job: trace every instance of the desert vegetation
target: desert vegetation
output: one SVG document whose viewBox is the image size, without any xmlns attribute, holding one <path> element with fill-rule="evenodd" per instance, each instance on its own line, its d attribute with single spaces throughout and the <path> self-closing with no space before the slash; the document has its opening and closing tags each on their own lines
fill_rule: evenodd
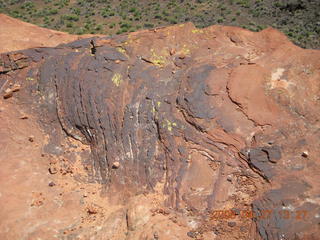
<svg viewBox="0 0 320 240">
<path fill-rule="evenodd" d="M 161 1 L 153 0 L 43 0 L 26 1 L 22 0 L 0 0 L 0 12 L 40 26 L 76 34 L 118 34 L 135 31 L 141 29 L 163 26 L 191 21 L 198 27 L 204 27 L 215 24 L 238 26 L 254 31 L 259 31 L 269 26 L 279 29 L 298 45 L 307 48 L 320 48 L 320 2 L 316 0 L 223 0 L 165 0 Z"/>
</svg>

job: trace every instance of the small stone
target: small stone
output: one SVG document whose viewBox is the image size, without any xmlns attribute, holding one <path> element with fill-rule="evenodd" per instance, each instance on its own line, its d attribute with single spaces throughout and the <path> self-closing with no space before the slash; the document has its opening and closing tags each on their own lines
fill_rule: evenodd
<svg viewBox="0 0 320 240">
<path fill-rule="evenodd" d="M 120 167 L 120 163 L 118 162 L 113 162 L 112 168 L 114 169 L 118 169 Z"/>
<path fill-rule="evenodd" d="M 156 232 L 154 232 L 154 239 L 157 240 L 159 239 L 159 234 Z"/>
<path fill-rule="evenodd" d="M 243 226 L 241 226 L 240 229 L 241 232 L 247 232 L 247 228 Z"/>
<path fill-rule="evenodd" d="M 236 222 L 228 222 L 228 226 L 231 227 L 235 227 L 236 226 Z"/>
<path fill-rule="evenodd" d="M 232 176 L 230 175 L 227 176 L 227 181 L 232 182 Z"/>
<path fill-rule="evenodd" d="M 11 90 L 12 92 L 16 92 L 20 90 L 21 89 L 21 85 L 19 84 L 14 84 Z"/>
<path fill-rule="evenodd" d="M 309 155 L 308 151 L 303 151 L 301 155 L 303 156 L 301 157 L 307 158 Z"/>
<path fill-rule="evenodd" d="M 50 174 L 56 174 L 58 171 L 56 167 L 52 166 L 50 166 L 49 169 L 48 169 Z"/>
<path fill-rule="evenodd" d="M 300 164 L 295 164 L 297 165 L 294 165 L 290 168 L 295 171 L 300 171 L 304 169 L 304 165 Z"/>
<path fill-rule="evenodd" d="M 198 234 L 198 232 L 194 231 L 189 231 L 187 234 L 188 237 L 192 238 L 196 238 Z"/>
<path fill-rule="evenodd" d="M 233 211 L 235 215 L 240 215 L 240 211 L 241 212 L 239 208 L 232 208 L 231 210 Z"/>
<path fill-rule="evenodd" d="M 13 91 L 10 89 L 6 89 L 4 94 L 3 97 L 5 99 L 11 98 L 13 95 Z"/>
<path fill-rule="evenodd" d="M 9 88 L 5 90 L 3 97 L 5 99 L 7 99 L 13 96 L 13 93 L 19 91 L 21 89 L 21 85 L 19 84 L 15 84 L 11 87 L 13 88 Z"/>
<path fill-rule="evenodd" d="M 19 118 L 24 120 L 29 118 L 27 117 L 29 116 L 24 115 L 23 115 Z"/>
<path fill-rule="evenodd" d="M 122 61 L 119 60 L 115 60 L 115 63 L 118 64 Z"/>
<path fill-rule="evenodd" d="M 34 136 L 32 135 L 28 137 L 28 139 L 30 142 L 34 142 Z"/>
<path fill-rule="evenodd" d="M 220 233 L 218 229 L 214 229 L 213 232 L 215 235 L 220 235 Z"/>
<path fill-rule="evenodd" d="M 50 187 L 52 187 L 56 185 L 54 182 L 51 182 L 47 185 Z"/>
<path fill-rule="evenodd" d="M 91 205 L 87 207 L 87 212 L 89 215 L 96 214 L 97 214 L 99 210 L 98 209 L 98 208 L 92 205 Z"/>
</svg>

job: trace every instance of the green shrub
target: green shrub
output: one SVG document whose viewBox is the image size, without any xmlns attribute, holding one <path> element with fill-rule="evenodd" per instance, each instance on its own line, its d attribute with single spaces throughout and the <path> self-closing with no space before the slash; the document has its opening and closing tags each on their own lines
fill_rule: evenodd
<svg viewBox="0 0 320 240">
<path fill-rule="evenodd" d="M 23 9 L 30 9 L 35 7 L 33 6 L 35 6 L 33 2 L 28 1 L 24 3 L 21 7 Z"/>
<path fill-rule="evenodd" d="M 81 27 L 79 28 L 77 28 L 76 32 L 75 30 L 75 34 L 81 35 L 85 33 L 84 29 Z"/>
<path fill-rule="evenodd" d="M 101 31 L 103 27 L 101 24 L 98 24 L 95 28 L 96 31 Z"/>
<path fill-rule="evenodd" d="M 222 18 L 218 18 L 217 22 L 220 23 L 221 23 L 225 20 Z"/>
<path fill-rule="evenodd" d="M 150 23 L 145 23 L 144 26 L 146 28 L 153 28 L 154 26 L 154 24 Z"/>
<path fill-rule="evenodd" d="M 120 27 L 123 28 L 128 28 L 129 29 L 132 25 L 130 23 L 126 22 L 122 22 L 121 24 L 120 22 Z"/>
<path fill-rule="evenodd" d="M 134 7 L 131 7 L 129 11 L 129 12 L 133 13 L 137 11 L 138 10 Z"/>
<path fill-rule="evenodd" d="M 76 15 L 72 14 L 64 14 L 66 15 L 62 15 L 61 18 L 64 20 L 74 21 L 78 21 L 79 19 L 80 18 Z"/>
<path fill-rule="evenodd" d="M 170 24 L 177 24 L 177 20 L 173 17 L 170 17 L 167 19 Z"/>
<path fill-rule="evenodd" d="M 79 8 L 74 8 L 71 10 L 71 14 L 72 13 L 78 16 L 81 14 L 81 9 Z"/>
<path fill-rule="evenodd" d="M 48 15 L 56 15 L 58 12 L 58 10 L 56 9 L 51 9 L 48 11 Z"/>
</svg>

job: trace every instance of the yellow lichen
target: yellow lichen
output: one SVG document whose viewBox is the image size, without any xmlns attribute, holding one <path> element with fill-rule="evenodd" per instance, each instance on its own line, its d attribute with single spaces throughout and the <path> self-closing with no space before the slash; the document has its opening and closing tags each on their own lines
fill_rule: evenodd
<svg viewBox="0 0 320 240">
<path fill-rule="evenodd" d="M 140 42 L 140 36 L 135 34 L 131 34 L 133 33 L 129 34 L 127 40 L 124 42 L 122 43 L 125 45 L 129 45 L 133 43 L 137 43 L 136 44 Z"/>
<path fill-rule="evenodd" d="M 160 55 L 157 54 L 154 49 L 151 49 L 151 62 L 156 65 L 160 67 L 161 67 L 165 64 L 166 60 L 166 58 L 164 56 Z"/>
<path fill-rule="evenodd" d="M 161 106 L 161 102 L 159 100 L 157 103 L 158 108 L 159 107 Z"/>
<path fill-rule="evenodd" d="M 199 33 L 203 33 L 203 30 L 199 29 L 194 29 L 193 28 L 192 33 L 196 33 L 194 34 Z"/>
<path fill-rule="evenodd" d="M 171 132 L 174 126 L 175 127 L 178 125 L 174 122 L 172 122 L 166 119 L 164 123 L 163 122 L 163 127 L 166 127 L 168 131 L 170 131 Z"/>
<path fill-rule="evenodd" d="M 181 53 L 187 55 L 191 54 L 190 53 L 190 49 L 186 47 L 188 46 L 184 44 L 180 52 Z"/>
<path fill-rule="evenodd" d="M 125 54 L 126 52 L 126 50 L 125 49 L 121 47 L 118 47 L 116 48 L 118 52 Z"/>
<path fill-rule="evenodd" d="M 155 107 L 152 107 L 152 113 L 154 114 L 156 111 Z"/>
<path fill-rule="evenodd" d="M 33 81 L 35 79 L 31 77 L 27 77 L 26 80 L 29 81 Z"/>
<path fill-rule="evenodd" d="M 117 73 L 115 73 L 112 78 L 112 82 L 118 87 L 119 87 L 122 81 L 122 77 L 121 74 Z"/>
</svg>

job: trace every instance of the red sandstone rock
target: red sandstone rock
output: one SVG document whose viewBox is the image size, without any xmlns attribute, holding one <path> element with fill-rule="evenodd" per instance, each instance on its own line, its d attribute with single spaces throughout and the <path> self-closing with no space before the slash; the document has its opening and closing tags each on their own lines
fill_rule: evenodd
<svg viewBox="0 0 320 240">
<path fill-rule="evenodd" d="M 22 86 L 13 103 L 5 102 L 4 106 L 11 109 L 8 116 L 2 116 L 1 129 L 9 129 L 15 138 L 13 142 L 6 131 L 0 131 L 0 143 L 5 145 L 5 155 L 0 157 L 2 168 L 0 175 L 12 184 L 1 181 L 0 205 L 11 201 L 9 209 L 18 208 L 16 214 L 4 209 L 0 216 L 7 216 L 0 226 L 0 238 L 20 239 L 51 236 L 54 231 L 58 239 L 74 236 L 84 240 L 94 236 L 101 239 L 218 239 L 316 239 L 319 233 L 319 164 L 320 51 L 304 50 L 290 43 L 284 35 L 270 28 L 257 33 L 234 27 L 213 26 L 199 30 L 189 23 L 154 30 L 146 30 L 114 37 L 99 37 L 71 42 L 58 48 L 33 49 L 1 54 L 0 87 L 10 78 Z M 34 131 L 38 142 L 43 142 L 42 148 L 34 146 L 33 156 L 41 156 L 42 150 L 49 156 L 57 156 L 55 162 L 44 166 L 37 159 L 19 167 L 30 173 L 30 181 L 24 173 L 15 172 L 16 166 L 8 164 L 22 160 L 15 147 L 24 131 L 28 134 L 36 125 L 44 132 Z M 41 194 L 41 210 L 55 214 L 41 215 L 17 204 L 20 199 L 30 199 L 23 189 L 37 188 Z M 36 119 L 12 123 L 8 119 L 18 119 L 13 110 L 21 108 Z M 172 209 L 168 214 L 153 214 L 152 209 Z M 31 160 L 31 145 L 25 150 L 17 148 Z M 49 176 L 57 184 L 53 189 L 47 186 Z M 48 166 L 55 167 L 55 175 L 47 175 Z M 12 196 L 13 192 L 8 186 L 18 189 L 19 194 Z M 45 170 L 35 178 L 31 173 Z M 122 166 L 115 171 L 113 167 L 115 162 Z M 96 211 L 88 211 L 88 206 L 95 206 Z M 42 167 L 29 168 L 30 163 Z M 37 179 L 44 183 L 43 190 Z M 25 124 L 33 124 L 31 130 Z M 17 225 L 15 219 L 23 219 Z M 45 221 L 46 225 L 35 225 Z M 28 217 L 21 218 L 28 211 Z"/>
<path fill-rule="evenodd" d="M 62 43 L 66 43 L 80 39 L 89 37 L 94 35 L 83 35 L 79 36 L 53 30 L 42 28 L 35 25 L 18 20 L 10 17 L 0 13 L 0 29 L 1 27 L 0 36 L 0 40 L 1 44 L 0 49 L 0 53 L 38 47 L 54 47 Z"/>
</svg>

